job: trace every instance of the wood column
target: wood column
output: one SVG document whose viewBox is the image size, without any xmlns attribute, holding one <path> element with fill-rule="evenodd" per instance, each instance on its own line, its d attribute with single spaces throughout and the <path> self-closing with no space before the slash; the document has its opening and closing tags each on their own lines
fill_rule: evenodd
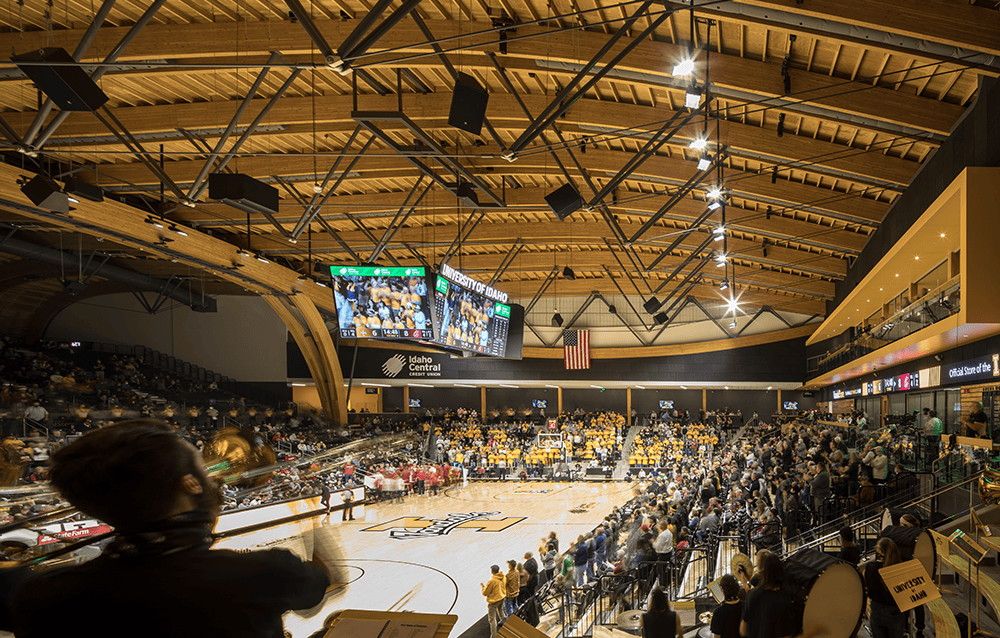
<svg viewBox="0 0 1000 638">
<path fill-rule="evenodd" d="M 625 416 L 628 424 L 631 425 L 632 393 L 632 388 L 627 388 L 626 399 L 627 399 Z"/>
<path fill-rule="evenodd" d="M 558 407 L 557 405 L 558 414 L 562 414 L 563 410 L 563 397 L 562 388 L 561 386 L 557 388 L 557 399 Z"/>
<path fill-rule="evenodd" d="M 299 294 L 290 296 L 278 295 L 262 295 L 263 299 L 267 302 L 283 321 L 302 353 L 312 375 L 326 417 L 335 426 L 347 425 L 347 400 L 340 363 L 331 337 L 319 312 L 312 300 L 307 296 Z"/>
<path fill-rule="evenodd" d="M 410 413 L 409 396 L 409 386 L 404 384 L 403 389 L 403 413 Z M 379 388 L 380 392 L 380 399 L 381 397 L 381 388 Z"/>
<path fill-rule="evenodd" d="M 782 409 L 782 395 L 780 387 L 777 391 L 777 403 L 775 411 L 775 414 L 779 413 Z"/>
<path fill-rule="evenodd" d="M 481 388 L 481 409 L 480 411 L 481 419 L 485 419 L 485 417 L 487 410 L 487 389 L 484 385 Z"/>
<path fill-rule="evenodd" d="M 702 410 L 706 412 L 708 411 L 707 404 L 707 389 L 703 387 L 702 394 Z"/>
</svg>

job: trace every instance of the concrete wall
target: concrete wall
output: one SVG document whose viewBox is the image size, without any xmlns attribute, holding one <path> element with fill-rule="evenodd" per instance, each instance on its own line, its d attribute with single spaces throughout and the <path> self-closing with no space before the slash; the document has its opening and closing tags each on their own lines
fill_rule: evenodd
<svg viewBox="0 0 1000 638">
<path fill-rule="evenodd" d="M 278 317 L 261 298 L 253 296 L 218 296 L 218 313 L 197 313 L 188 308 L 169 301 L 159 313 L 150 316 L 131 294 L 118 294 L 93 298 L 67 307 L 49 324 L 45 338 L 145 346 L 240 381 L 286 382 L 286 329 Z"/>
</svg>

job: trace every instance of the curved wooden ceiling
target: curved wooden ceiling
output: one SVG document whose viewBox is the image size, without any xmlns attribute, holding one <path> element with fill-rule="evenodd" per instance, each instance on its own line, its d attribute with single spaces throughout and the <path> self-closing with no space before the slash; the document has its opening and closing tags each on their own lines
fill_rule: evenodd
<svg viewBox="0 0 1000 638">
<path fill-rule="evenodd" d="M 166 217 L 240 246 L 250 248 L 305 274 L 312 261 L 355 264 L 357 259 L 409 265 L 447 261 L 527 302 L 556 268 L 571 266 L 577 279 L 560 281 L 545 294 L 670 294 L 698 266 L 725 251 L 730 267 L 702 269 L 682 292 L 717 300 L 721 277 L 731 277 L 743 302 L 806 315 L 822 315 L 835 286 L 900 193 L 976 96 L 979 75 L 1000 72 L 1000 13 L 989 3 L 954 0 L 744 0 L 725 2 L 696 0 L 694 33 L 689 2 L 644 3 L 585 0 L 319 1 L 301 6 L 308 20 L 292 19 L 295 1 L 166 0 L 112 64 L 104 65 L 100 86 L 110 98 L 106 114 L 72 113 L 43 143 L 24 147 L 51 173 L 71 172 L 120 196 L 139 195 Z M 278 185 L 284 201 L 275 220 L 247 214 L 203 197 L 184 205 L 192 184 L 256 80 L 260 84 L 223 151 L 277 98 L 226 168 Z M 48 3 L 30 0 L 0 7 L 2 50 L 18 53 L 52 45 L 74 51 L 101 5 L 75 0 Z M 447 125 L 454 70 L 471 75 L 489 91 L 488 125 L 478 137 Z M 43 96 L 14 66 L 0 65 L 0 113 L 19 138 L 30 129 Z M 336 53 L 368 14 L 386 16 L 415 7 L 363 53 L 346 57 L 352 72 L 341 73 L 326 64 L 323 41 Z M 582 69 L 584 83 L 604 66 L 591 58 L 612 41 L 605 63 L 626 46 L 636 46 L 590 88 L 570 100 L 565 113 L 524 144 L 526 131 Z M 101 63 L 151 5 L 118 0 L 80 61 Z M 673 65 L 697 47 L 695 77 L 712 99 L 693 116 L 683 105 L 689 80 L 672 76 Z M 570 179 L 592 205 L 558 222 L 542 198 Z M 473 178 L 481 203 L 502 202 L 476 211 L 441 184 L 458 182 L 445 166 L 457 167 Z M 723 219 L 721 209 L 706 216 L 707 191 L 721 183 L 727 193 L 725 242 L 706 242 Z M 719 169 L 700 175 L 690 141 L 706 134 Z M 379 121 L 376 137 L 357 112 L 395 112 L 401 103 L 406 120 Z M 161 180 L 134 152 L 137 143 L 178 187 L 161 189 Z M 308 208 L 319 211 L 296 243 L 286 239 Z M 599 202 L 595 198 L 631 160 L 644 159 Z M 130 150 L 101 120 L 119 123 L 135 140 Z M 661 130 L 672 135 L 647 157 L 640 151 Z M 620 25 L 638 11 L 638 20 L 615 42 Z M 520 247 L 504 271 L 496 272 L 514 246 Z M 18 222 L 16 210 L 6 210 L 0 221 Z M 304 22 L 314 26 L 322 38 L 311 40 Z M 432 168 L 436 179 L 424 175 L 415 161 Z M 170 262 L 161 261 L 157 272 L 169 276 Z M 13 156 L 18 140 L 4 143 Z M 458 242 L 460 226 L 472 230 Z"/>
</svg>

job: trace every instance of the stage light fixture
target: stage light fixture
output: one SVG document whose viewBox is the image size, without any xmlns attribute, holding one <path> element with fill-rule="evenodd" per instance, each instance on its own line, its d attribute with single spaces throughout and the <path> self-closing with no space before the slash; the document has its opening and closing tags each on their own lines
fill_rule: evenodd
<svg viewBox="0 0 1000 638">
<path fill-rule="evenodd" d="M 684 77 L 691 75 L 694 70 L 695 63 L 693 58 L 687 58 L 676 64 L 673 69 L 672 74 L 673 76 Z"/>
<path fill-rule="evenodd" d="M 701 150 L 707 147 L 708 141 L 705 137 L 699 137 L 692 140 L 689 144 L 689 148 L 697 150 Z"/>
<path fill-rule="evenodd" d="M 781 112 L 778 117 L 777 133 L 777 137 L 783 137 L 784 131 L 784 126 L 786 114 Z"/>
<path fill-rule="evenodd" d="M 563 325 L 564 321 L 556 309 L 552 317 L 551 322 L 552 327 L 560 327 Z"/>
<path fill-rule="evenodd" d="M 713 234 L 715 235 L 715 240 L 718 241 L 723 239 L 725 235 L 725 229 L 724 225 L 720 225 L 713 230 Z"/>
<path fill-rule="evenodd" d="M 253 256 L 259 261 L 266 264 L 270 263 L 269 260 L 258 254 Z"/>
<path fill-rule="evenodd" d="M 728 257 L 725 253 L 719 252 L 716 257 L 717 267 L 722 267 L 726 265 Z"/>
<path fill-rule="evenodd" d="M 144 222 L 153 226 L 160 229 L 164 228 L 163 223 L 156 219 L 151 217 L 145 217 Z"/>
<path fill-rule="evenodd" d="M 709 203 L 707 208 L 712 211 L 717 210 L 722 207 L 725 203 L 725 198 L 720 198 Z"/>
<path fill-rule="evenodd" d="M 729 285 L 727 280 L 723 280 L 721 284 L 720 285 L 719 289 L 724 291 L 724 290 L 728 289 Z"/>
<path fill-rule="evenodd" d="M 737 327 L 737 323 L 735 319 L 734 320 L 733 319 L 729 325 L 730 330 L 731 329 L 735 329 Z"/>
<path fill-rule="evenodd" d="M 719 187 L 714 187 L 707 192 L 707 197 L 713 199 L 719 199 L 722 195 L 722 189 Z"/>
<path fill-rule="evenodd" d="M 697 166 L 697 171 L 705 171 L 709 169 L 711 165 L 711 159 L 707 153 L 703 153 L 699 158 Z"/>
<path fill-rule="evenodd" d="M 171 224 L 167 229 L 174 233 L 184 237 L 188 236 L 188 233 L 175 225 Z"/>
<path fill-rule="evenodd" d="M 685 107 L 689 109 L 696 109 L 700 105 L 703 91 L 700 87 L 693 85 L 687 89 L 685 96 Z"/>
<path fill-rule="evenodd" d="M 617 310 L 615 305 L 609 303 L 608 308 L 609 313 L 613 314 L 617 314 Z"/>
</svg>

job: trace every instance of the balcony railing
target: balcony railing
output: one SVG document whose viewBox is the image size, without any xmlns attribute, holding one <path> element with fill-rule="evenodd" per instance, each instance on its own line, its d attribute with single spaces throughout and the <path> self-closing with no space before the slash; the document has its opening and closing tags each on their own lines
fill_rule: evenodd
<svg viewBox="0 0 1000 638">
<path fill-rule="evenodd" d="M 956 276 L 875 325 L 866 325 L 861 327 L 860 332 L 852 341 L 819 358 L 816 372 L 820 374 L 828 372 L 886 346 L 959 312 L 960 308 L 960 277 Z"/>
</svg>

